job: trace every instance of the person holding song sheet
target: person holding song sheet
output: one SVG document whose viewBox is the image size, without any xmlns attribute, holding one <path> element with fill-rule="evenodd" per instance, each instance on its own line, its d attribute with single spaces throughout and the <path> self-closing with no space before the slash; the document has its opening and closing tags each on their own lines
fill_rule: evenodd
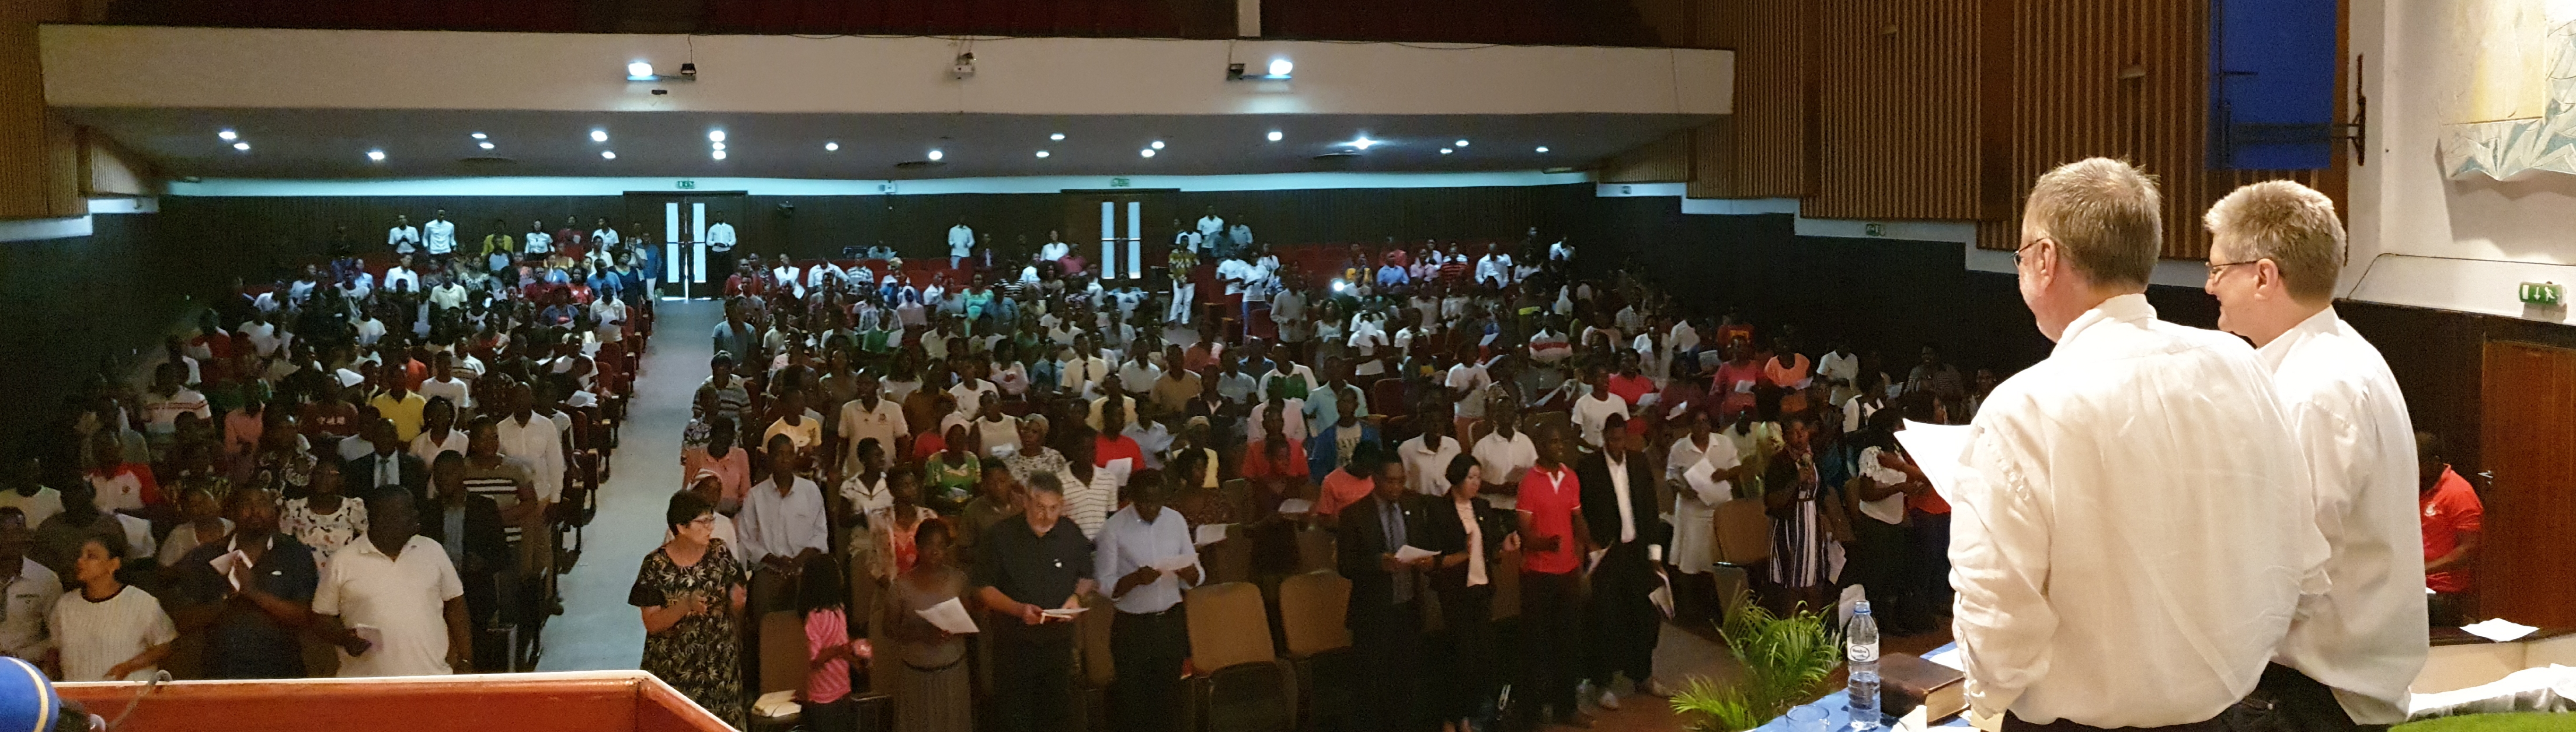
<svg viewBox="0 0 2576 732">
<path fill-rule="evenodd" d="M 1997 386 L 1972 423 L 1949 496 L 1957 516 L 1949 549 L 1956 592 L 1954 630 L 1966 662 L 1966 691 L 1972 714 L 2000 719 L 2006 731 L 2175 726 L 2176 730 L 2223 730 L 2255 713 L 2246 701 L 2287 630 L 2303 595 L 2324 592 L 2327 545 L 2315 524 L 2309 476 L 2267 374 L 2251 348 L 2234 336 L 2161 322 L 2143 294 L 2164 240 L 2160 196 L 2151 177 L 2123 162 L 2097 158 L 2064 165 L 2040 177 L 2029 199 L 2015 255 L 2019 290 L 2043 334 L 2057 343 L 2049 357 Z M 1911 450 L 1918 462 L 1946 458 Z"/>
<path fill-rule="evenodd" d="M 893 581 L 885 602 L 894 662 L 877 667 L 890 674 L 897 717 L 895 728 L 909 732 L 967 732 L 973 729 L 971 692 L 972 676 L 966 663 L 967 645 L 960 633 L 976 631 L 961 602 L 968 587 L 968 574 L 959 568 L 957 547 L 948 521 L 924 521 L 913 534 L 917 554 L 914 564 Z"/>
<path fill-rule="evenodd" d="M 1032 474 L 1020 519 L 996 522 L 979 542 L 980 554 L 974 574 L 979 600 L 995 619 L 986 642 L 993 643 L 995 698 L 991 706 L 1000 716 L 994 728 L 1003 732 L 1029 732 L 1063 719 L 1068 706 L 1073 659 L 1073 612 L 1081 609 L 1080 597 L 1094 589 L 1093 545 L 1065 513 L 1065 487 L 1056 474 Z"/>
<path fill-rule="evenodd" d="M 1190 529 L 1178 511 L 1166 510 L 1172 491 L 1170 474 L 1147 470 L 1131 481 L 1132 504 L 1110 516 L 1099 535 L 1095 553 L 1096 581 L 1111 588 L 1108 593 L 1117 605 L 1110 639 L 1116 678 L 1111 689 L 1111 720 L 1113 729 L 1143 731 L 1172 730 L 1178 717 L 1170 712 L 1179 703 L 1181 666 L 1190 649 L 1182 593 L 1203 581 L 1203 571 Z"/>
</svg>

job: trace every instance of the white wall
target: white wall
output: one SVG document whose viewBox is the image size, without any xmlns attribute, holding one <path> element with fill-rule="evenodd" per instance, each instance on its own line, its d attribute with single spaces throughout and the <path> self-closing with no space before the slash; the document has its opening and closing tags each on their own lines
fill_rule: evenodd
<svg viewBox="0 0 2576 732">
<path fill-rule="evenodd" d="M 2568 269 L 2548 265 L 2576 264 L 2576 175 L 2540 174 L 2517 182 L 2445 179 L 2435 153 L 2445 124 L 2475 121 L 2504 107 L 2493 98 L 2504 74 L 2491 67 L 2494 47 L 2525 42 L 2520 34 L 2542 32 L 2529 19 L 2567 11 L 2570 0 L 2351 0 L 2352 50 L 2368 57 L 2363 89 L 2370 102 L 2368 165 L 2353 167 L 2349 210 L 2352 256 L 2339 291 L 2356 299 L 2551 320 L 2562 320 L 2563 314 L 2526 313 L 2513 296 L 2522 277 L 2572 284 Z M 2537 263 L 2520 267 L 2500 262 Z"/>
<path fill-rule="evenodd" d="M 1039 38 L 960 41 L 940 38 L 543 34 L 131 27 L 52 25 L 40 32 L 48 104 L 68 107 L 318 108 L 1032 114 L 1488 114 L 1621 113 L 1725 114 L 1731 112 L 1733 53 L 1715 50 L 1261 41 Z M 646 59 L 667 75 L 692 58 L 701 71 L 692 83 L 630 83 L 623 78 L 627 62 Z M 1294 61 L 1293 81 L 1229 82 L 1223 77 L 1229 59 L 1259 70 L 1274 56 Z M 978 71 L 964 82 L 949 77 L 951 61 L 971 44 Z"/>
</svg>

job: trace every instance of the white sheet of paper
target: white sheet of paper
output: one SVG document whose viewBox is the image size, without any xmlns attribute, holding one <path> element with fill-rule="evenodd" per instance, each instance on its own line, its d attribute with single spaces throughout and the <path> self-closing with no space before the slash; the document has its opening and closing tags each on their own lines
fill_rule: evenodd
<svg viewBox="0 0 2576 732">
<path fill-rule="evenodd" d="M 2537 630 L 2534 626 L 2524 625 L 2497 618 L 2461 627 L 2462 630 L 2492 641 L 2502 643 L 2517 640 Z"/>
<path fill-rule="evenodd" d="M 209 561 L 209 565 L 218 575 L 226 578 L 235 591 L 241 590 L 240 583 L 232 578 L 234 568 L 247 560 L 246 555 L 237 550 L 220 555 Z"/>
<path fill-rule="evenodd" d="M 1435 552 L 1410 545 L 1406 545 L 1399 548 L 1394 555 L 1395 559 L 1400 562 L 1409 562 L 1439 555 Z"/>
<path fill-rule="evenodd" d="M 1042 615 L 1052 618 L 1063 619 L 1074 619 L 1090 608 L 1054 608 L 1042 610 Z"/>
<path fill-rule="evenodd" d="M 1898 441 L 1942 498 L 1950 500 L 1964 466 L 1963 457 L 1972 433 L 1971 426 L 1935 425 L 1906 420 L 1905 429 L 1894 434 Z"/>
<path fill-rule="evenodd" d="M 1174 554 L 1152 562 L 1149 566 L 1164 572 L 1175 572 L 1195 565 L 1196 559 L 1195 554 Z"/>
<path fill-rule="evenodd" d="M 1962 649 L 1954 647 L 1949 650 L 1923 657 L 1928 661 L 1944 666 L 1963 671 L 1965 662 Z"/>
<path fill-rule="evenodd" d="M 916 611 L 916 614 L 946 632 L 954 634 L 973 634 L 980 631 L 959 598 L 953 598 L 927 609 Z"/>
<path fill-rule="evenodd" d="M 1205 546 L 1220 542 L 1227 538 L 1229 524 L 1204 524 L 1195 529 L 1194 546 Z"/>
<path fill-rule="evenodd" d="M 1277 508 L 1277 512 L 1283 514 L 1303 514 L 1310 513 L 1313 508 L 1313 502 L 1305 499 L 1290 498 L 1282 501 Z"/>
<path fill-rule="evenodd" d="M 384 634 L 382 628 L 370 625 L 358 624 L 349 626 L 350 632 L 371 645 L 371 650 L 382 647 L 384 642 Z"/>
</svg>

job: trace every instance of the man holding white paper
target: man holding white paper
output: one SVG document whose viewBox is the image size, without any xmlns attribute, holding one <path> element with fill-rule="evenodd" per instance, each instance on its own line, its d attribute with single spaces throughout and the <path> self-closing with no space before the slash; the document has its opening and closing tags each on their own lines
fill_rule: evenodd
<svg viewBox="0 0 2576 732">
<path fill-rule="evenodd" d="M 1080 597 L 1096 588 L 1089 574 L 1094 570 L 1093 545 L 1064 514 L 1064 488 L 1055 473 L 1031 475 L 1020 520 L 1003 520 L 989 527 L 981 540 L 973 580 L 982 606 L 999 617 L 986 641 L 999 644 L 994 650 L 995 709 L 1000 732 L 1032 732 L 1063 719 L 1069 704 L 1074 641 L 1070 619 L 1047 611 L 1081 608 Z"/>
<path fill-rule="evenodd" d="M 1117 609 L 1110 636 L 1115 678 L 1110 690 L 1111 724 L 1117 730 L 1170 731 L 1179 717 L 1169 712 L 1179 703 L 1181 663 L 1188 654 L 1188 632 L 1183 605 L 1183 591 L 1200 583 L 1204 573 L 1185 518 L 1165 506 L 1172 489 L 1166 475 L 1148 472 L 1132 485 L 1131 504 L 1109 517 L 1097 537 L 1095 582 L 1108 586 Z"/>
<path fill-rule="evenodd" d="M 2042 333 L 2057 343 L 2049 357 L 1998 386 L 1974 420 L 1965 450 L 1955 457 L 1915 454 L 1917 461 L 1957 460 L 1958 482 L 1948 492 L 1957 514 L 1950 550 L 1956 591 L 1954 631 L 1964 652 L 1970 710 L 2011 730 L 2174 726 L 2178 730 L 2222 730 L 2252 711 L 2244 704 L 2286 632 L 2302 595 L 2324 592 L 2326 545 L 2315 524 L 2309 476 L 2263 368 L 2250 348 L 2232 336 L 2162 322 L 2143 294 L 2163 243 L 2159 194 L 2152 178 L 2123 162 L 2095 157 L 2041 175 L 2027 205 L 2015 258 L 2019 289 Z"/>
<path fill-rule="evenodd" d="M 2418 559 L 2416 444 L 2404 398 L 2381 352 L 2337 316 L 2331 302 L 2345 251 L 2345 233 L 2329 197 L 2294 182 L 2269 181 L 2241 187 L 2218 202 L 2203 218 L 2213 237 L 2206 290 L 2220 303 L 2219 327 L 2251 340 L 2271 378 L 2314 481 L 2314 520 L 2332 549 L 2324 569 L 2332 584 L 2328 594 L 2306 598 L 2264 677 L 2262 691 L 2298 729 L 2340 730 L 2406 721 L 2410 686 L 2428 655 L 2423 565 Z"/>
<path fill-rule="evenodd" d="M 1418 574 L 1431 568 L 1437 554 L 1410 546 L 1417 536 L 1428 542 L 1420 496 L 1408 490 L 1405 463 L 1389 459 L 1378 466 L 1370 493 L 1341 509 L 1338 517 L 1337 563 L 1340 574 L 1352 582 L 1345 621 L 1364 667 L 1370 669 L 1372 682 L 1361 684 L 1353 729 L 1379 730 L 1400 728 L 1411 710 L 1419 675 L 1411 672 L 1420 655 L 1421 629 L 1416 593 Z"/>
</svg>

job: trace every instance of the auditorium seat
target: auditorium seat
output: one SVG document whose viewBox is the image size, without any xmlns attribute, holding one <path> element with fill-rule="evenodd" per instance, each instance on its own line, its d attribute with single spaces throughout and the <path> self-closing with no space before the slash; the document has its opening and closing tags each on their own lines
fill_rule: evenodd
<svg viewBox="0 0 2576 732">
<path fill-rule="evenodd" d="M 1199 548 L 1203 567 L 1206 573 L 1205 584 L 1247 581 L 1252 580 L 1252 543 L 1240 524 L 1226 526 L 1226 539 Z M 1227 483 L 1242 483 L 1241 478 Z"/>
<path fill-rule="evenodd" d="M 1337 540 L 1332 532 L 1321 529 L 1300 529 L 1296 534 L 1298 561 L 1297 568 L 1298 572 L 1323 571 L 1334 571 L 1337 567 L 1337 558 L 1335 551 Z"/>
<path fill-rule="evenodd" d="M 802 620 L 798 611 L 782 610 L 762 614 L 759 621 L 757 697 L 779 691 L 797 691 L 805 688 L 810 668 L 810 658 Z M 772 716 L 763 716 L 754 711 L 751 721 L 753 730 L 787 730 L 796 725 L 802 715 L 795 710 Z"/>
<path fill-rule="evenodd" d="M 1067 721 L 1070 729 L 1107 730 L 1108 690 L 1115 678 L 1112 636 L 1116 607 L 1107 597 L 1095 591 L 1081 596 L 1082 605 L 1089 609 L 1075 620 L 1079 656 L 1078 660 L 1079 676 L 1075 679 L 1076 703 L 1071 711 L 1075 718 Z M 1017 622 L 1006 619 L 1000 622 Z"/>
<path fill-rule="evenodd" d="M 1287 732 L 1295 728 L 1295 675 L 1289 663 L 1277 657 L 1268 629 L 1269 620 L 1259 589 L 1250 583 L 1234 582 L 1196 587 L 1187 592 L 1187 622 L 1192 664 L 1196 671 L 1189 684 L 1187 716 L 1196 722 L 1189 729 L 1231 732 Z"/>
<path fill-rule="evenodd" d="M 1328 569 L 1288 576 L 1279 587 L 1279 601 L 1289 658 L 1301 693 L 1299 730 L 1332 729 L 1347 721 L 1353 694 L 1349 681 L 1366 676 L 1355 666 L 1350 635 L 1345 620 L 1352 583 Z"/>
</svg>

